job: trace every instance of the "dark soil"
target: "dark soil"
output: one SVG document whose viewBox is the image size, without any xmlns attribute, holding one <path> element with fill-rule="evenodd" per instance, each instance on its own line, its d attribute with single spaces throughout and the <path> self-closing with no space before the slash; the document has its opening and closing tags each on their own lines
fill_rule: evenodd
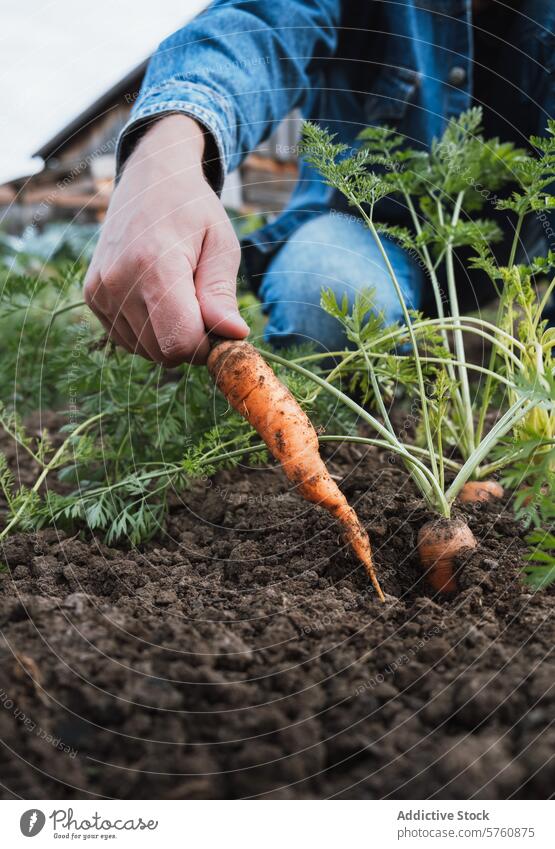
<svg viewBox="0 0 555 849">
<path fill-rule="evenodd" d="M 364 572 L 340 542 L 336 525 L 322 510 L 302 503 L 275 469 L 244 469 L 221 474 L 183 496 L 173 507 L 167 535 L 138 551 L 113 550 L 85 536 L 70 538 L 53 530 L 10 538 L 2 555 L 9 569 L 0 575 L 0 778 L 3 798 L 74 798 L 78 797 L 157 798 L 546 798 L 555 786 L 554 743 L 553 591 L 533 594 L 520 583 L 525 531 L 513 518 L 510 504 L 469 507 L 464 513 L 480 545 L 459 564 L 459 593 L 451 599 L 436 598 L 423 582 L 414 553 L 417 531 L 429 517 L 401 470 L 384 455 L 345 447 L 329 465 L 369 530 L 387 603 L 380 606 Z"/>
</svg>

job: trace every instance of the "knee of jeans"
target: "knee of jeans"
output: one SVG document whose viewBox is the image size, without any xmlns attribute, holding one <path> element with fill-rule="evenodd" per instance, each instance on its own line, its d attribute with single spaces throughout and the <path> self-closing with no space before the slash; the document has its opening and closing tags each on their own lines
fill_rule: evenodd
<svg viewBox="0 0 555 849">
<path fill-rule="evenodd" d="M 341 324 L 320 308 L 321 289 L 332 289 L 339 303 L 346 294 L 351 308 L 357 294 L 364 290 L 374 289 L 375 312 L 383 314 L 385 324 L 403 321 L 403 311 L 391 279 L 379 251 L 370 234 L 359 224 L 349 224 L 348 233 L 338 232 L 347 225 L 343 221 L 331 222 L 329 216 L 323 216 L 301 228 L 281 250 L 271 263 L 263 279 L 260 291 L 264 311 L 269 318 L 265 337 L 274 344 L 297 344 L 303 341 L 312 341 L 330 351 L 346 347 L 347 341 Z M 397 245 L 391 244 L 388 251 L 408 307 L 418 309 L 421 303 L 422 289 L 422 272 Z M 336 223 L 337 227 L 332 241 L 330 226 Z"/>
<path fill-rule="evenodd" d="M 264 333 L 264 340 L 277 347 L 290 347 L 296 345 L 311 344 L 324 351 L 337 351 L 349 346 L 343 327 L 336 319 L 326 313 L 318 303 L 310 303 L 288 299 L 286 300 L 269 300 L 264 306 L 264 311 L 268 317 Z"/>
<path fill-rule="evenodd" d="M 259 293 L 263 303 L 263 312 L 269 317 L 264 334 L 266 341 L 281 347 L 311 343 L 324 350 L 342 350 L 347 342 L 343 328 L 337 320 L 326 313 L 320 306 L 321 290 L 337 283 L 326 271 L 326 265 L 318 261 L 313 251 L 305 252 L 300 245 L 293 243 L 287 245 L 270 266 L 263 279 Z M 325 245 L 322 253 L 326 253 Z"/>
</svg>

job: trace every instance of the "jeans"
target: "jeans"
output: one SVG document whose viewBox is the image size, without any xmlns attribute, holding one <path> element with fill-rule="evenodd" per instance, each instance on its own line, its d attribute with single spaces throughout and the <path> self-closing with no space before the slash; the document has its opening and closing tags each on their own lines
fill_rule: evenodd
<svg viewBox="0 0 555 849">
<path fill-rule="evenodd" d="M 328 213 L 310 220 L 299 228 L 274 256 L 263 278 L 259 292 L 268 321 L 265 330 L 265 340 L 275 346 L 285 347 L 310 342 L 329 352 L 343 349 L 347 342 L 341 323 L 323 311 L 320 305 L 321 288 L 332 288 L 339 303 L 346 293 L 351 307 L 356 293 L 369 288 L 375 290 L 375 311 L 383 313 L 385 323 L 404 322 L 400 303 L 376 242 L 362 220 L 350 215 Z M 430 299 L 430 283 L 425 270 L 417 260 L 389 238 L 382 240 L 409 309 L 420 310 Z M 526 227 L 517 262 L 529 262 L 531 257 L 546 252 L 545 239 L 539 225 Z M 553 322 L 553 300 L 543 316 Z"/>
<path fill-rule="evenodd" d="M 324 350 L 332 351 L 343 349 L 347 342 L 340 322 L 323 311 L 320 305 L 321 288 L 330 288 L 335 292 L 338 302 L 346 294 L 352 307 L 356 293 L 371 287 L 375 290 L 375 310 L 383 311 L 385 323 L 403 320 L 400 304 L 378 248 L 371 234 L 362 221 L 353 216 L 327 214 L 311 220 L 299 228 L 274 257 L 263 279 L 259 294 L 263 303 L 263 311 L 269 316 L 264 338 L 274 345 L 285 346 L 311 341 Z M 420 307 L 426 282 L 425 273 L 418 263 L 396 244 L 388 240 L 385 245 L 408 306 L 415 309 Z"/>
</svg>

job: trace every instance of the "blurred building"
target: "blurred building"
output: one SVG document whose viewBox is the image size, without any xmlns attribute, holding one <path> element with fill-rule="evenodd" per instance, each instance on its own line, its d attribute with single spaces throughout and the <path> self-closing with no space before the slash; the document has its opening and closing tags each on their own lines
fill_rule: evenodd
<svg viewBox="0 0 555 849">
<path fill-rule="evenodd" d="M 117 83 L 45 143 L 34 155 L 43 159 L 44 169 L 33 176 L 12 180 L 0 187 L 0 224 L 4 230 L 16 232 L 29 225 L 38 227 L 55 220 L 75 220 L 81 223 L 101 221 L 106 211 L 114 181 L 116 140 L 128 117 L 139 90 L 147 64 L 146 60 Z M 244 213 L 261 211 L 271 216 L 283 208 L 293 188 L 297 174 L 295 151 L 300 122 L 298 116 L 292 115 L 284 121 L 270 139 L 247 157 L 239 170 L 227 177 L 223 199 L 227 206 Z"/>
</svg>

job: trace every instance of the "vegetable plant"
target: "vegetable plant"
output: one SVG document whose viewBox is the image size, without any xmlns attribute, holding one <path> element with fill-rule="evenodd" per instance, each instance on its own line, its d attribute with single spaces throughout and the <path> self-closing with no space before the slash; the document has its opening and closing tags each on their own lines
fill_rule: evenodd
<svg viewBox="0 0 555 849">
<path fill-rule="evenodd" d="M 0 540 L 15 530 L 35 530 L 49 524 L 76 530 L 82 525 L 103 534 L 108 543 L 125 542 L 137 545 L 161 530 L 171 500 L 198 478 L 206 479 L 219 468 L 231 468 L 247 457 L 252 464 L 267 459 L 266 447 L 242 416 L 230 411 L 227 401 L 216 393 L 207 369 L 184 365 L 169 372 L 155 364 L 119 350 L 106 341 L 105 332 L 83 303 L 81 289 L 84 269 L 74 263 L 62 266 L 54 277 L 33 277 L 6 271 L 0 279 L 0 422 L 11 457 L 0 454 L 0 487 L 7 510 Z M 329 394 L 314 396 L 313 384 L 298 373 L 276 365 L 277 371 L 311 418 L 330 431 L 319 439 L 333 441 L 356 434 L 355 414 Z M 19 479 L 20 459 L 31 465 L 35 477 L 32 483 Z M 310 375 L 317 380 L 321 370 L 316 366 Z M 250 297 L 243 298 L 248 308 L 252 306 Z M 300 348 L 290 356 L 302 356 Z"/>
<path fill-rule="evenodd" d="M 371 285 L 351 303 L 324 290 L 321 306 L 343 324 L 348 343 L 344 350 L 328 353 L 305 349 L 277 353 L 262 346 L 222 344 L 214 346 L 208 367 L 223 396 L 215 394 L 208 370 L 183 366 L 171 372 L 114 348 L 83 304 L 80 290 L 82 270 L 76 263 L 60 266 L 54 279 L 4 272 L 0 282 L 2 313 L 0 332 L 0 423 L 16 452 L 27 456 L 35 473 L 34 483 L 23 485 L 14 475 L 13 462 L 0 458 L 0 486 L 8 510 L 0 539 L 16 529 L 32 529 L 52 524 L 101 532 L 110 543 L 126 540 L 135 546 L 159 532 L 172 500 L 193 481 L 248 458 L 250 462 L 265 460 L 269 448 L 301 494 L 327 508 L 343 524 L 346 538 L 364 564 L 379 593 L 366 533 L 318 457 L 316 442 L 351 441 L 386 449 L 399 457 L 436 519 L 421 529 L 419 540 L 420 559 L 437 591 L 454 589 L 453 558 L 476 543 L 467 525 L 451 516 L 455 499 L 473 500 L 488 497 L 497 486 L 490 476 L 503 473 L 506 484 L 515 487 L 518 474 L 534 492 L 535 534 L 543 527 L 543 542 L 534 541 L 536 560 L 549 567 L 553 540 L 545 533 L 547 512 L 540 508 L 544 471 L 553 471 L 553 335 L 540 316 L 554 284 L 539 294 L 536 281 L 547 276 L 555 263 L 551 253 L 524 266 L 516 263 L 519 234 L 526 216 L 553 205 L 547 188 L 554 174 L 553 124 L 547 140 L 533 140 L 535 155 L 480 135 L 480 110 L 471 110 L 452 123 L 428 153 L 408 148 L 403 138 L 387 128 L 370 128 L 362 134 L 361 150 L 351 155 L 324 130 L 309 123 L 304 130 L 305 154 L 328 183 L 344 195 L 374 237 L 400 302 L 403 321 L 387 326 L 376 308 Z M 456 250 L 472 249 L 472 265 L 485 271 L 500 294 L 496 319 L 462 314 L 458 304 Z M 387 250 L 392 238 L 417 257 L 426 270 L 435 299 L 437 316 L 429 319 L 407 306 Z M 515 193 L 495 204 L 516 214 L 518 222 L 506 262 L 501 264 L 491 248 L 502 236 L 494 221 L 477 217 L 487 203 L 479 185 L 495 191 L 516 183 Z M 396 429 L 391 412 L 400 388 L 419 413 L 415 439 Z M 402 199 L 412 225 L 394 228 L 379 222 L 379 202 L 390 194 Z M 480 366 L 469 359 L 467 342 L 475 337 L 491 345 L 490 362 Z M 242 388 L 235 386 L 228 360 L 240 355 L 244 368 Z M 56 411 L 53 426 L 42 419 L 42 410 Z M 317 436 L 307 417 L 328 429 Z"/>
<path fill-rule="evenodd" d="M 319 453 L 317 434 L 310 420 L 286 386 L 279 380 L 260 354 L 250 343 L 242 341 L 217 340 L 208 358 L 208 368 L 217 386 L 233 408 L 243 416 L 263 439 L 274 457 L 279 461 L 287 477 L 306 500 L 319 504 L 337 519 L 343 530 L 345 538 L 359 559 L 363 563 L 381 601 L 385 599 L 374 570 L 369 538 L 356 513 L 329 473 Z"/>
<path fill-rule="evenodd" d="M 516 442 L 518 453 L 517 457 L 504 474 L 504 484 L 517 490 L 515 505 L 518 517 L 531 529 L 527 538 L 530 548 L 527 564 L 525 570 L 528 581 L 535 589 L 542 589 L 555 581 L 555 500 L 553 496 L 555 492 L 555 442 L 547 445 L 532 434 L 529 438 L 521 438 Z M 552 383 L 551 394 L 555 395 L 555 384 Z M 514 449 L 515 445 L 509 445 L 508 450 Z"/>
<path fill-rule="evenodd" d="M 399 452 L 417 486 L 441 521 L 421 529 L 419 545 L 423 566 L 442 563 L 438 551 L 450 551 L 450 564 L 459 549 L 473 547 L 468 529 L 450 521 L 453 503 L 460 494 L 466 500 L 488 497 L 494 485 L 490 481 L 478 488 L 470 479 L 483 479 L 513 461 L 520 451 L 518 439 L 530 431 L 537 437 L 536 456 L 553 442 L 554 398 L 547 390 L 553 370 L 554 334 L 540 317 L 554 284 L 539 299 L 533 285 L 534 275 L 551 271 L 555 260 L 551 253 L 525 268 L 515 264 L 521 226 L 526 215 L 554 205 L 547 188 L 555 177 L 555 123 L 549 122 L 547 139 L 531 139 L 538 155 L 533 156 L 495 139 L 485 142 L 480 133 L 481 110 L 474 108 L 450 123 L 444 135 L 427 153 L 406 147 L 404 138 L 387 128 L 369 128 L 361 133 L 362 149 L 351 154 L 324 129 L 308 123 L 304 128 L 305 157 L 317 168 L 327 183 L 343 195 L 369 229 L 378 248 L 401 306 L 404 322 L 396 330 L 363 336 L 359 302 L 350 315 L 346 298 L 340 306 L 328 292 L 323 299 L 324 308 L 342 322 L 355 351 L 343 353 L 336 374 L 364 368 L 370 380 L 384 440 Z M 471 247 L 475 255 L 471 265 L 485 270 L 498 289 L 499 305 L 497 321 L 460 314 L 453 252 L 460 247 Z M 426 269 L 435 298 L 437 319 L 424 319 L 409 309 L 387 252 L 387 241 L 392 238 L 417 257 Z M 404 378 L 420 406 L 423 457 L 415 454 L 414 447 L 396 434 L 383 400 L 383 377 L 394 379 L 399 373 L 401 359 L 410 364 Z M 494 221 L 469 217 L 481 211 L 486 201 L 478 186 L 496 190 L 511 182 L 518 186 L 508 200 L 495 199 L 495 207 L 516 212 L 517 223 L 506 266 L 497 264 L 491 245 L 502 237 Z M 379 202 L 389 194 L 402 197 L 413 227 L 389 227 L 379 221 Z M 471 363 L 467 355 L 465 340 L 471 335 L 478 335 L 492 345 L 488 367 Z M 410 349 L 406 355 L 401 346 L 393 357 L 379 349 L 387 336 Z M 494 450 L 506 436 L 516 440 L 514 451 L 494 455 Z M 447 281 L 449 315 L 445 310 L 440 278 Z M 493 400 L 499 413 L 491 427 L 486 427 Z M 471 382 L 474 371 L 486 377 L 484 388 Z M 448 569 L 442 565 L 444 588 L 452 588 Z M 449 444 L 456 449 L 455 463 L 444 455 Z M 433 331 L 440 335 L 441 345 L 430 345 Z M 516 307 L 524 313 L 521 322 L 516 320 Z M 429 545 L 437 545 L 432 557 Z"/>
</svg>

